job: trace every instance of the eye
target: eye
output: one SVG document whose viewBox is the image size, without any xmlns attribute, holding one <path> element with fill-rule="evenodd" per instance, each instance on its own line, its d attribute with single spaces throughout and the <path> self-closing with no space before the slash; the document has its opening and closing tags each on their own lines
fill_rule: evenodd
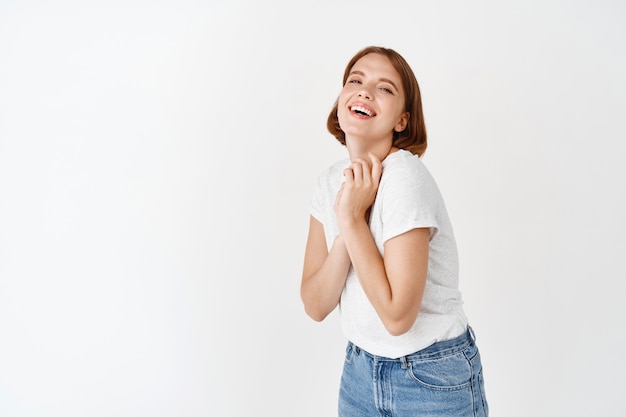
<svg viewBox="0 0 626 417">
<path fill-rule="evenodd" d="M 361 81 L 357 79 L 350 79 L 346 82 L 348 83 L 361 84 Z"/>
<path fill-rule="evenodd" d="M 386 87 L 382 86 L 384 87 L 380 87 L 380 90 L 386 93 L 390 94 L 394 94 L 393 90 L 389 89 L 391 88 Z"/>
</svg>

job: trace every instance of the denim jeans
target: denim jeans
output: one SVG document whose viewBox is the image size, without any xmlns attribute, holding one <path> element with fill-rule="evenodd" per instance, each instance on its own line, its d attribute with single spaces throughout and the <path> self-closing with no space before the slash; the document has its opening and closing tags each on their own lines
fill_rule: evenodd
<svg viewBox="0 0 626 417">
<path fill-rule="evenodd" d="M 397 359 L 392 359 L 373 355 L 348 342 L 339 396 L 339 417 L 370 417 L 374 416 L 391 417 L 443 416 L 448 417 L 488 417 L 488 407 L 485 395 L 481 362 L 473 331 L 469 326 L 465 333 L 454 339 L 436 343 L 420 351 Z"/>
</svg>

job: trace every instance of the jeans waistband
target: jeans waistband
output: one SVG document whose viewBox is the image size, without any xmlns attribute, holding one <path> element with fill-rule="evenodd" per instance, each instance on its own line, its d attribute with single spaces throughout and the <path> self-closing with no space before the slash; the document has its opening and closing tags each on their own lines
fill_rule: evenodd
<svg viewBox="0 0 626 417">
<path fill-rule="evenodd" d="M 453 339 L 437 342 L 419 351 L 399 358 L 390 358 L 374 355 L 349 342 L 350 347 L 357 353 L 362 352 L 379 362 L 384 361 L 402 362 L 429 359 L 450 355 L 458 352 L 464 349 L 471 344 L 475 343 L 475 335 L 473 329 L 468 325 L 466 331 L 459 336 Z"/>
</svg>

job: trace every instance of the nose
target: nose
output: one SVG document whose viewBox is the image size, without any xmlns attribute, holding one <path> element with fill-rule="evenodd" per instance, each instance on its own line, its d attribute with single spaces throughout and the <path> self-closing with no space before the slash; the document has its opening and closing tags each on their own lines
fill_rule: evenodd
<svg viewBox="0 0 626 417">
<path fill-rule="evenodd" d="M 368 87 L 367 88 L 365 84 L 363 84 L 361 89 L 358 94 L 358 96 L 363 98 L 370 99 L 371 99 L 371 96 Z"/>
</svg>

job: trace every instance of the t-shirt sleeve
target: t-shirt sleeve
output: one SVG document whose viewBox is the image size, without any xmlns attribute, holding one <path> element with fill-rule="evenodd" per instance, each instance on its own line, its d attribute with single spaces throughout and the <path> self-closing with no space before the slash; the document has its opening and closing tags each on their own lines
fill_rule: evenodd
<svg viewBox="0 0 626 417">
<path fill-rule="evenodd" d="M 383 193 L 382 221 L 383 227 L 383 242 L 416 228 L 429 228 L 431 240 L 437 232 L 439 228 L 437 212 L 439 203 L 438 190 L 431 176 L 425 171 L 406 169 L 391 172 L 385 182 Z"/>
</svg>

